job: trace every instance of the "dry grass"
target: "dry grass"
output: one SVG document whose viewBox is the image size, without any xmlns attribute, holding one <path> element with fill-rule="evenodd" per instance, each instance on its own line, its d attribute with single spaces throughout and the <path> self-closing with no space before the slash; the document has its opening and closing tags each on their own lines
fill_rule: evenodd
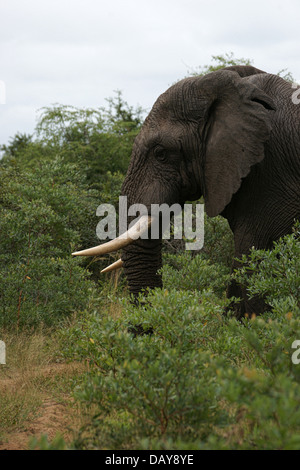
<svg viewBox="0 0 300 470">
<path fill-rule="evenodd" d="M 1 338 L 6 344 L 6 365 L 0 365 L 0 450 L 27 449 L 30 437 L 38 437 L 42 434 L 47 434 L 50 440 L 58 433 L 62 434 L 66 440 L 72 439 L 73 435 L 72 429 L 78 429 L 81 425 L 81 413 L 71 396 L 71 380 L 79 376 L 86 368 L 81 364 L 70 364 L 59 362 L 58 342 L 47 332 L 39 331 L 31 334 L 25 333 L 18 334 L 6 333 L 1 333 Z"/>
</svg>

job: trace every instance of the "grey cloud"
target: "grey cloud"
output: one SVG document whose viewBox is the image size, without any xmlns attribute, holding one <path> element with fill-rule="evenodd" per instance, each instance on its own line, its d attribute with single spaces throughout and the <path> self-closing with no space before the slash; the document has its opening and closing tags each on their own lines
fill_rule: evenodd
<svg viewBox="0 0 300 470">
<path fill-rule="evenodd" d="M 296 78 L 300 77 L 300 66 L 298 58 L 299 29 L 298 22 L 300 7 L 297 0 L 278 1 L 256 0 L 247 3 L 234 0 L 153 0 L 113 0 L 109 2 L 102 0 L 42 0 L 11 0 L 0 6 L 1 23 L 0 38 L 0 80 L 5 80 L 7 91 L 6 105 L 0 105 L 0 144 L 5 142 L 17 132 L 32 132 L 35 124 L 37 109 L 55 102 L 77 106 L 99 107 L 105 104 L 105 98 L 112 96 L 114 90 L 121 89 L 126 100 L 132 105 L 138 104 L 149 109 L 158 96 L 175 81 L 186 75 L 188 69 L 210 63 L 212 55 L 233 51 L 235 56 L 252 59 L 257 67 L 276 73 L 281 69 L 288 68 Z"/>
</svg>

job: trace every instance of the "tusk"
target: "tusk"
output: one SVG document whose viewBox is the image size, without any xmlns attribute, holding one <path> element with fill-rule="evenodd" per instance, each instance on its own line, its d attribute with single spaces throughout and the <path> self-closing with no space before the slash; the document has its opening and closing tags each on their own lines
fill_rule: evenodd
<svg viewBox="0 0 300 470">
<path fill-rule="evenodd" d="M 102 270 L 101 269 L 101 273 L 105 273 L 108 272 L 122 268 L 123 264 L 123 263 L 122 259 L 120 259 L 118 260 Z"/>
<path fill-rule="evenodd" d="M 92 256 L 101 255 L 113 252 L 118 250 L 132 243 L 137 239 L 141 237 L 148 229 L 152 222 L 152 218 L 148 216 L 142 216 L 130 229 L 115 239 L 101 245 L 88 249 L 72 253 L 73 256 Z"/>
</svg>

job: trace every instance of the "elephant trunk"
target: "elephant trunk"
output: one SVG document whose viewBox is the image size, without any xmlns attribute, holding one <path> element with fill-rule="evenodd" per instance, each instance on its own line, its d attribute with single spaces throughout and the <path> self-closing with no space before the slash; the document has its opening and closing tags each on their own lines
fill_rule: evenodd
<svg viewBox="0 0 300 470">
<path fill-rule="evenodd" d="M 123 249 L 122 257 L 123 265 L 128 282 L 130 293 L 136 296 L 144 289 L 152 289 L 156 287 L 162 287 L 162 281 L 161 276 L 157 271 L 162 267 L 161 248 L 161 240 L 137 240 L 133 244 L 129 245 Z"/>
<path fill-rule="evenodd" d="M 142 131 L 137 137 L 133 148 L 130 165 L 125 179 L 122 186 L 122 195 L 127 197 L 128 208 L 140 204 L 146 208 L 147 214 L 152 216 L 151 225 L 160 224 L 156 217 L 151 214 L 151 210 L 152 204 L 160 204 L 163 202 L 168 202 L 168 197 L 163 193 L 164 189 L 162 185 L 153 177 L 152 170 L 146 166 L 140 166 L 139 162 L 144 159 L 148 153 L 147 138 L 150 122 L 148 117 Z M 131 244 L 122 249 L 122 257 L 123 265 L 130 293 L 137 296 L 141 291 L 158 287 L 162 287 L 162 280 L 161 276 L 158 272 L 162 266 L 162 242 L 161 238 L 151 238 L 151 231 L 149 226 L 147 240 L 143 237 L 136 240 Z M 129 215 L 128 223 L 132 222 Z M 161 236 L 160 230 L 158 235 Z"/>
</svg>

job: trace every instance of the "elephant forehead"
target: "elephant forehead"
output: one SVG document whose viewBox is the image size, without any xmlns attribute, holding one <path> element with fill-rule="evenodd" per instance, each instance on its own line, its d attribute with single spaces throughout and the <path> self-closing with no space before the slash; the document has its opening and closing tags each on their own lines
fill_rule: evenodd
<svg viewBox="0 0 300 470">
<path fill-rule="evenodd" d="M 206 93 L 201 93 L 201 91 L 197 85 L 197 80 L 193 79 L 185 79 L 170 87 L 157 101 L 157 108 L 160 108 L 162 115 L 164 115 L 166 119 L 171 119 L 197 121 L 205 116 L 205 113 L 209 105 L 210 100 Z"/>
<path fill-rule="evenodd" d="M 180 142 L 186 133 L 186 126 L 181 122 L 177 120 L 167 119 L 163 119 L 152 128 L 147 130 L 147 134 L 146 141 L 149 148 L 153 147 L 157 145 L 161 145 L 169 147 L 177 147 L 177 141 L 180 146 Z"/>
</svg>

